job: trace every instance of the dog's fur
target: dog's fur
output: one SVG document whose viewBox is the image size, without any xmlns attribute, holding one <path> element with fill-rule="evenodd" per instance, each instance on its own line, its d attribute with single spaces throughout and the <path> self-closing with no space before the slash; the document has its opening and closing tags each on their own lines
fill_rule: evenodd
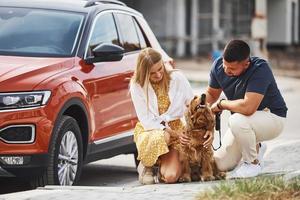
<svg viewBox="0 0 300 200">
<path fill-rule="evenodd" d="M 213 134 L 214 130 L 215 122 L 214 116 L 209 106 L 206 101 L 206 97 L 203 93 L 201 97 L 195 96 L 191 101 L 185 114 L 186 126 L 184 133 L 190 138 L 190 144 L 182 148 L 180 152 L 180 158 L 183 165 L 183 170 L 182 175 L 179 180 L 181 182 L 189 182 L 193 180 L 197 180 L 208 181 L 218 179 L 225 179 L 225 173 L 218 170 L 216 166 L 215 161 L 213 157 L 213 150 L 211 146 L 208 148 L 204 148 L 203 145 L 207 138 L 204 138 L 205 134 L 209 131 Z"/>
</svg>

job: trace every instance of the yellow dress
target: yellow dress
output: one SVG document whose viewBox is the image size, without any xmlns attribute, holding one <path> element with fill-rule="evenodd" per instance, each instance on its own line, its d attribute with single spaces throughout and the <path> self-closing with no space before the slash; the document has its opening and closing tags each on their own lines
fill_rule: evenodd
<svg viewBox="0 0 300 200">
<path fill-rule="evenodd" d="M 169 148 L 164 138 L 164 131 L 159 129 L 149 130 L 151 131 L 145 131 L 141 123 L 139 122 L 135 125 L 134 134 L 134 139 L 138 152 L 138 157 L 137 159 L 141 161 L 144 166 L 149 167 L 153 166 L 157 161 L 160 156 L 169 152 Z M 151 84 L 154 90 L 157 97 L 159 114 L 161 114 L 167 111 L 170 104 L 170 100 L 168 94 L 166 94 L 158 84 Z M 173 130 L 182 130 L 184 126 L 180 119 L 168 122 L 169 127 Z M 172 148 L 172 143 L 171 146 Z"/>
</svg>

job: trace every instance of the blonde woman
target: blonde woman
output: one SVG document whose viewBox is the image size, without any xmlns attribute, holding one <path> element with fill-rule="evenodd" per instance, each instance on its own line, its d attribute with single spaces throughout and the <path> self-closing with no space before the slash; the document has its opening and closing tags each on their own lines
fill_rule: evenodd
<svg viewBox="0 0 300 200">
<path fill-rule="evenodd" d="M 131 96 L 139 121 L 136 125 L 134 132 L 134 140 L 136 144 L 138 152 L 138 159 L 140 163 L 138 167 L 139 177 L 139 181 L 143 184 L 154 184 L 153 167 L 156 163 L 159 167 L 159 171 L 161 176 L 161 180 L 167 183 L 176 183 L 181 173 L 181 167 L 178 152 L 176 146 L 170 143 L 170 135 L 176 133 L 180 133 L 184 126 L 180 118 L 182 118 L 187 105 L 193 97 L 193 93 L 189 82 L 181 72 L 177 70 L 167 70 L 164 64 L 160 53 L 151 48 L 146 48 L 140 52 L 137 63 L 136 69 L 132 79 L 130 88 Z"/>
</svg>

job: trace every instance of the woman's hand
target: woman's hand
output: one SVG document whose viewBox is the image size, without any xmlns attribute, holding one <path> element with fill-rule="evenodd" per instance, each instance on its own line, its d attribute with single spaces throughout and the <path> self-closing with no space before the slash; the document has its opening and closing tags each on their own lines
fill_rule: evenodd
<svg viewBox="0 0 300 200">
<path fill-rule="evenodd" d="M 188 146 L 186 145 L 190 144 L 190 138 L 182 132 L 179 134 L 180 145 L 181 144 L 183 146 Z"/>
<path fill-rule="evenodd" d="M 164 130 L 164 134 L 165 140 L 168 146 L 170 144 L 171 138 L 175 138 L 173 137 L 177 138 L 178 137 L 178 133 L 175 131 L 169 128 L 165 128 Z"/>
<path fill-rule="evenodd" d="M 170 137 L 178 137 L 178 133 L 175 131 L 169 128 L 165 128 L 165 132 L 167 132 L 168 133 Z"/>
<path fill-rule="evenodd" d="M 175 131 L 169 128 L 166 128 L 165 131 L 165 139 L 168 145 L 172 137 L 175 138 L 179 138 L 180 143 L 182 146 L 186 146 L 186 145 L 190 144 L 190 138 L 182 132 L 178 131 Z"/>
<path fill-rule="evenodd" d="M 205 136 L 204 134 L 204 139 L 206 139 L 206 140 L 203 144 L 204 148 L 207 148 L 211 146 L 214 138 L 213 132 L 211 131 L 206 131 Z"/>
</svg>

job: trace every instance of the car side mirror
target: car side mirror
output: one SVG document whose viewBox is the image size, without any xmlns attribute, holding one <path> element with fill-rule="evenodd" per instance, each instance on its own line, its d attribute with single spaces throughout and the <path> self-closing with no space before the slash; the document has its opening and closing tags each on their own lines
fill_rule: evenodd
<svg viewBox="0 0 300 200">
<path fill-rule="evenodd" d="M 105 62 L 120 61 L 123 57 L 124 52 L 125 52 L 123 48 L 117 45 L 105 43 L 102 43 L 94 48 L 92 51 L 92 55 L 85 59 L 86 63 L 89 64 L 100 62 Z"/>
</svg>

